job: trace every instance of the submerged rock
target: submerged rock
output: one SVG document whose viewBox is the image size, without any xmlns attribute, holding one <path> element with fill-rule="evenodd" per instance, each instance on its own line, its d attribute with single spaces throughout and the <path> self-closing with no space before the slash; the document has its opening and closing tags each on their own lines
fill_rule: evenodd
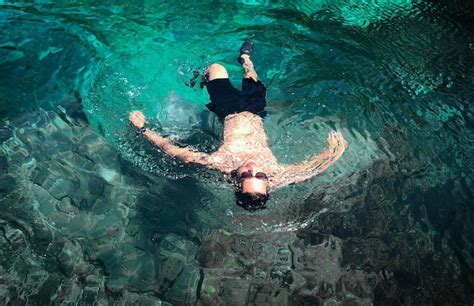
<svg viewBox="0 0 474 306">
<path fill-rule="evenodd" d="M 166 299 L 178 305 L 186 304 L 190 304 L 195 302 L 197 298 L 197 291 L 198 285 L 200 278 L 199 268 L 195 265 L 186 265 L 174 281 L 171 287 L 167 290 L 165 295 Z"/>
<path fill-rule="evenodd" d="M 219 220 L 205 220 L 207 228 L 202 230 L 202 220 L 216 215 L 194 212 L 193 197 L 208 197 L 190 180 L 167 181 L 135 168 L 121 159 L 114 148 L 86 125 L 66 123 L 54 112 L 39 111 L 15 120 L 10 128 L 12 134 L 0 147 L 0 232 L 0 304 L 134 304 L 181 305 L 185 304 L 212 305 L 365 305 L 410 302 L 405 296 L 414 297 L 423 304 L 453 304 L 465 298 L 465 284 L 454 251 L 442 244 L 444 254 L 449 254 L 450 262 L 442 256 L 427 231 L 426 217 L 415 219 L 410 211 L 410 198 L 418 195 L 410 189 L 402 199 L 393 196 L 397 188 L 412 188 L 412 182 L 402 183 L 393 177 L 394 165 L 390 163 L 375 163 L 374 170 L 357 174 L 316 191 L 299 204 L 297 212 L 283 210 L 274 214 L 268 213 L 258 220 L 254 215 L 236 216 L 231 222 L 259 226 L 264 220 L 281 219 L 284 212 L 292 214 L 318 212 L 305 226 L 284 231 L 256 231 L 249 234 L 233 232 Z M 174 196 L 186 188 L 193 191 L 192 195 L 177 200 Z M 226 229 L 209 229 L 209 224 Z M 370 189 L 360 189 L 361 185 L 371 185 Z M 426 211 L 414 211 L 424 217 Z M 470 182 L 455 185 L 458 189 Z"/>
<path fill-rule="evenodd" d="M 136 225 L 134 204 L 143 187 L 130 185 L 130 178 L 125 186 L 121 183 L 127 175 L 121 171 L 119 158 L 114 148 L 84 124 L 71 125 L 52 112 L 38 111 L 12 121 L 12 137 L 5 140 L 0 150 L 0 165 L 5 171 L 0 177 L 1 187 L 0 208 L 2 212 L 0 227 L 4 234 L 0 238 L 0 267 L 2 271 L 0 304 L 18 303 L 22 304 L 35 303 L 47 304 L 54 303 L 74 304 L 91 302 L 106 305 L 113 301 L 137 301 L 161 303 L 159 298 L 149 294 L 150 290 L 160 292 L 160 281 L 164 280 L 156 275 L 152 267 L 163 261 L 152 253 L 155 249 L 151 241 L 141 252 L 139 247 L 147 238 Z M 136 292 L 137 298 L 127 294 L 128 290 Z M 128 231 L 128 225 L 133 225 L 134 230 Z M 196 298 L 194 293 L 188 301 Z"/>
</svg>

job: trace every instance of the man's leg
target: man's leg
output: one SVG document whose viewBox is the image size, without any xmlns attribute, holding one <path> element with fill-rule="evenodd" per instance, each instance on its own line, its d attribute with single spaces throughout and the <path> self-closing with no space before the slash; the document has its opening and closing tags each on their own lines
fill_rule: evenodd
<svg viewBox="0 0 474 306">
<path fill-rule="evenodd" d="M 250 78 L 257 82 L 257 74 L 254 68 L 254 66 L 251 59 L 251 54 L 252 56 L 254 46 L 253 42 L 249 39 L 246 39 L 243 43 L 240 49 L 240 55 L 238 59 L 239 63 L 241 63 L 243 70 L 244 68 L 244 73 L 243 77 L 244 79 L 248 79 Z"/>
<path fill-rule="evenodd" d="M 253 63 L 250 58 L 250 55 L 246 54 L 243 54 L 240 56 L 242 67 L 244 70 L 243 78 L 252 78 L 255 82 L 258 80 L 256 71 L 255 71 Z"/>
<path fill-rule="evenodd" d="M 261 81 L 258 81 L 257 75 L 251 57 L 253 53 L 254 45 L 252 41 L 246 38 L 240 49 L 240 55 L 237 61 L 241 64 L 244 71 L 242 82 L 241 99 L 246 103 L 245 110 L 261 116 L 266 116 L 264 111 L 266 104 L 266 89 L 264 85 Z"/>
<path fill-rule="evenodd" d="M 227 71 L 224 66 L 221 65 L 216 63 L 212 63 L 207 69 L 205 73 L 206 78 L 207 76 L 207 81 L 211 81 L 215 79 L 229 79 Z"/>
<path fill-rule="evenodd" d="M 205 86 L 206 86 L 207 82 L 217 79 L 229 79 L 227 71 L 224 66 L 221 65 L 216 63 L 214 63 L 207 67 L 202 76 L 202 79 L 200 83 L 200 87 L 201 89 Z"/>
<path fill-rule="evenodd" d="M 205 86 L 209 94 L 211 102 L 206 105 L 208 109 L 215 113 L 222 122 L 228 114 L 236 112 L 239 109 L 235 108 L 239 105 L 240 91 L 235 88 L 231 83 L 226 69 L 222 65 L 214 63 L 209 66 L 203 76 L 203 86 Z"/>
</svg>

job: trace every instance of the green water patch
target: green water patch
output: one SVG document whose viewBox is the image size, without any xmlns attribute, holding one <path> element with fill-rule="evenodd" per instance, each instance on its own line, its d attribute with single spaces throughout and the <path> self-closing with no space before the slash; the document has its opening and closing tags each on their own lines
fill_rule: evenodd
<svg viewBox="0 0 474 306">
<path fill-rule="evenodd" d="M 1 302 L 39 303 L 208 304 L 279 304 L 283 305 L 356 303 L 361 304 L 461 304 L 472 299 L 472 258 L 473 132 L 474 115 L 472 86 L 474 57 L 470 32 L 440 6 L 421 1 L 176 1 L 168 3 L 130 2 L 100 3 L 85 1 L 0 2 L 0 108 L 2 119 L 0 130 L 0 206 L 3 213 L 0 219 L 0 273 L 6 277 L 0 283 Z M 350 144 L 343 157 L 330 170 L 308 182 L 272 192 L 268 209 L 253 214 L 236 207 L 230 185 L 219 174 L 183 164 L 168 157 L 135 134 L 126 119 L 130 110 L 143 110 L 154 129 L 181 145 L 190 145 L 210 153 L 219 146 L 223 127 L 206 108 L 207 91 L 185 86 L 192 74 L 217 61 L 227 67 L 233 84 L 240 84 L 241 70 L 235 58 L 244 37 L 253 38 L 256 48 L 253 58 L 260 78 L 268 87 L 268 115 L 264 121 L 271 147 L 281 162 L 296 163 L 324 149 L 328 131 L 339 129 Z"/>
<path fill-rule="evenodd" d="M 53 16 L 38 16 L 27 11 L 10 8 L 0 10 L 0 29 L 2 33 L 0 40 L 0 68 L 2 72 L 0 76 L 0 109 L 3 119 L 12 118 L 19 113 L 38 108 L 51 109 L 59 105 L 64 106 L 74 101 L 80 101 L 86 93 L 91 82 L 95 65 L 94 57 L 97 52 L 95 46 L 88 44 L 95 38 L 82 30 L 79 25 L 68 25 L 60 18 Z"/>
</svg>

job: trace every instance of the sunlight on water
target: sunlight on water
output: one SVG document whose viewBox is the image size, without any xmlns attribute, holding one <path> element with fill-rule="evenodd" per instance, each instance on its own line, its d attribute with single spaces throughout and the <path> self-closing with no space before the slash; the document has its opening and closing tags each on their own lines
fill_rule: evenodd
<svg viewBox="0 0 474 306">
<path fill-rule="evenodd" d="M 0 1 L 0 206 L 2 213 L 0 220 L 0 304 L 42 304 L 61 303 L 84 304 L 259 304 L 299 305 L 340 304 L 464 304 L 472 298 L 474 260 L 472 255 L 473 133 L 474 111 L 472 90 L 474 57 L 467 6 L 443 6 L 420 0 L 339 1 L 275 0 L 175 1 L 167 3 L 143 1 L 110 3 L 78 0 L 63 2 L 41 1 Z M 192 76 L 214 62 L 225 65 L 234 85 L 239 84 L 242 72 L 236 58 L 243 39 L 250 37 L 255 42 L 254 62 L 260 79 L 267 85 L 267 115 L 264 122 L 271 148 L 281 163 L 299 163 L 324 149 L 329 130 L 340 130 L 350 145 L 340 160 L 323 174 L 303 184 L 286 187 L 271 193 L 268 209 L 253 214 L 236 206 L 230 183 L 218 173 L 180 163 L 152 147 L 129 127 L 128 112 L 141 109 L 154 129 L 180 145 L 188 145 L 209 153 L 219 148 L 223 125 L 204 107 L 209 100 L 206 90 L 185 86 Z"/>
</svg>

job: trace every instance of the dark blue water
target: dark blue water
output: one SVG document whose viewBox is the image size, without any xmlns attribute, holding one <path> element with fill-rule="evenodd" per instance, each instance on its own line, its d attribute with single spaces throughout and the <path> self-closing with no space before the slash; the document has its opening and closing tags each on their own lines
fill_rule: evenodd
<svg viewBox="0 0 474 306">
<path fill-rule="evenodd" d="M 0 246 L 0 304 L 96 304 L 303 305 L 471 305 L 474 296 L 473 205 L 474 46 L 471 3 L 404 0 L 366 1 L 245 1 L 176 1 L 168 3 L 70 1 L 64 4 L 46 1 L 0 2 Z M 162 154 L 131 131 L 127 118 L 128 111 L 142 109 L 152 125 L 179 144 L 210 152 L 219 147 L 223 126 L 206 110 L 207 92 L 184 86 L 194 72 L 216 61 L 226 66 L 235 83 L 242 73 L 235 56 L 242 41 L 249 36 L 255 41 L 255 67 L 268 89 L 268 115 L 264 121 L 272 150 L 283 163 L 296 163 L 324 149 L 328 131 L 341 130 L 350 147 L 329 171 L 305 183 L 272 192 L 268 209 L 253 214 L 236 207 L 230 185 L 216 173 L 184 165 Z"/>
</svg>

